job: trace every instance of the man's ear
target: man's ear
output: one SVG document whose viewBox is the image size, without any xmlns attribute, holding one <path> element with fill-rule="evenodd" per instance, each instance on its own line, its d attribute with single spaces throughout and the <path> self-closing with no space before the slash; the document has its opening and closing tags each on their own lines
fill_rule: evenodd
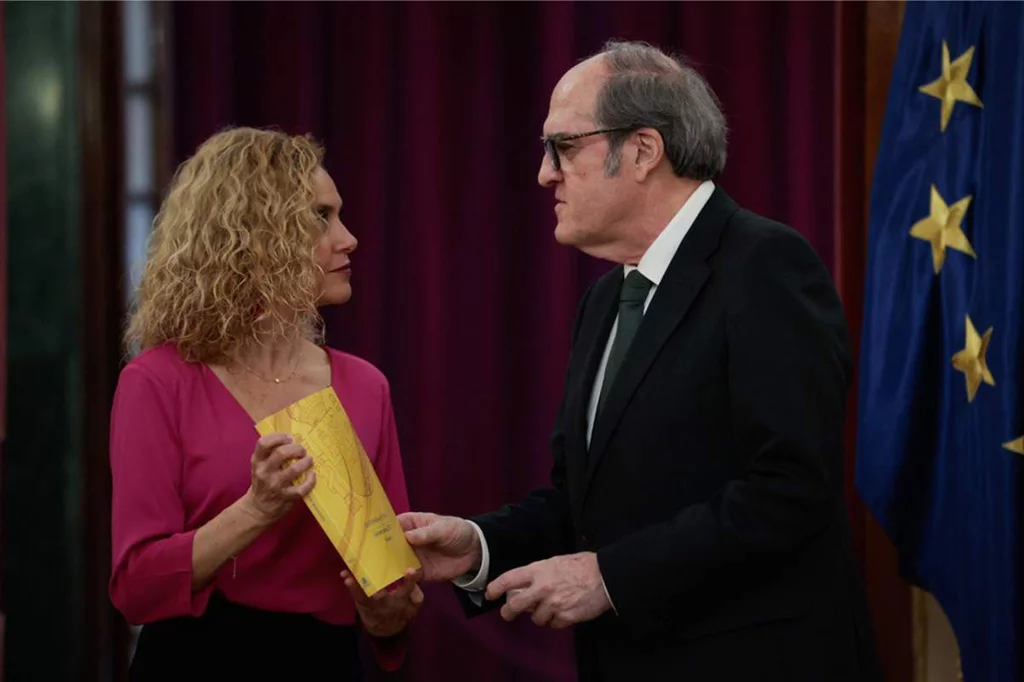
<svg viewBox="0 0 1024 682">
<path fill-rule="evenodd" d="M 642 128 L 636 131 L 636 143 L 635 172 L 637 181 L 643 181 L 661 162 L 665 155 L 664 142 L 660 132 L 652 128 Z"/>
</svg>

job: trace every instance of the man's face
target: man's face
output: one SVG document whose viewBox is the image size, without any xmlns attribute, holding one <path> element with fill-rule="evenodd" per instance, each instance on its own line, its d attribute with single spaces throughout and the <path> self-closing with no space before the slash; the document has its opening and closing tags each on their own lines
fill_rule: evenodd
<svg viewBox="0 0 1024 682">
<path fill-rule="evenodd" d="M 573 68 L 557 84 L 551 97 L 549 113 L 543 127 L 543 136 L 554 139 L 561 169 L 556 169 L 552 160 L 545 153 L 538 175 L 538 181 L 542 186 L 554 188 L 556 202 L 555 209 L 557 221 L 555 237 L 559 243 L 572 246 L 593 255 L 601 253 L 604 247 L 616 241 L 628 213 L 629 201 L 635 194 L 635 188 L 625 172 L 611 178 L 606 175 L 605 164 L 609 151 L 609 142 L 605 133 L 574 140 L 557 141 L 562 137 L 591 132 L 599 128 L 594 117 L 594 109 L 599 91 L 608 74 L 602 60 L 592 59 Z"/>
</svg>

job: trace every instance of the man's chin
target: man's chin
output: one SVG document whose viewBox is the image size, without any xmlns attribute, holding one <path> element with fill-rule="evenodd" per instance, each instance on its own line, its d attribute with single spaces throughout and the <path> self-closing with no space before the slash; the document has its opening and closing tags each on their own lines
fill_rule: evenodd
<svg viewBox="0 0 1024 682">
<path fill-rule="evenodd" d="M 554 233 L 555 240 L 560 244 L 566 246 L 575 246 L 577 243 L 579 235 L 576 231 L 560 222 L 556 226 Z"/>
</svg>

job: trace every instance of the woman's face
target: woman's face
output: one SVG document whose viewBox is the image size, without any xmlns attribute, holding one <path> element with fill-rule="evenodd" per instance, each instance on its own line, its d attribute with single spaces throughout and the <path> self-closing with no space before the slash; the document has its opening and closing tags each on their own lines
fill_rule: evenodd
<svg viewBox="0 0 1024 682">
<path fill-rule="evenodd" d="M 340 216 L 342 201 L 333 181 L 325 170 L 321 168 L 316 171 L 314 179 L 316 210 L 323 223 L 323 235 L 317 247 L 316 256 L 324 272 L 318 305 L 342 304 L 348 301 L 352 295 L 351 282 L 351 253 L 356 249 L 358 242 L 341 221 Z"/>
</svg>

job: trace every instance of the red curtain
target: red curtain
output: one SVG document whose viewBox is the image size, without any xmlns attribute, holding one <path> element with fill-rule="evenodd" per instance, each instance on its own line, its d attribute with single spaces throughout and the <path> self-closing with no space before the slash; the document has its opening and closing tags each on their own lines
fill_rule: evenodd
<svg viewBox="0 0 1024 682">
<path fill-rule="evenodd" d="M 683 54 L 704 73 L 721 99 L 732 130 L 723 188 L 747 208 L 792 225 L 808 237 L 836 276 L 856 339 L 859 329 L 863 240 L 863 114 L 864 6 L 859 3 L 314 3 L 205 3 L 174 3 L 175 155 L 180 162 L 207 136 L 226 124 L 272 125 L 291 132 L 311 132 L 327 143 L 327 165 L 345 202 L 344 219 L 361 242 L 354 258 L 354 300 L 327 314 L 329 343 L 374 361 L 391 380 L 412 502 L 416 508 L 463 515 L 491 509 L 546 481 L 550 462 L 547 439 L 561 392 L 575 306 L 586 285 L 610 267 L 555 244 L 552 197 L 534 182 L 542 154 L 538 140 L 551 89 L 564 70 L 611 38 L 642 39 Z M 494 615 L 466 621 L 447 586 L 429 588 L 427 604 L 415 625 L 412 654 L 403 678 L 424 681 L 460 679 L 559 681 L 573 679 L 568 634 L 538 630 L 528 622 L 507 625 Z M 858 551 L 864 560 L 864 512 L 851 486 L 848 492 Z"/>
</svg>

